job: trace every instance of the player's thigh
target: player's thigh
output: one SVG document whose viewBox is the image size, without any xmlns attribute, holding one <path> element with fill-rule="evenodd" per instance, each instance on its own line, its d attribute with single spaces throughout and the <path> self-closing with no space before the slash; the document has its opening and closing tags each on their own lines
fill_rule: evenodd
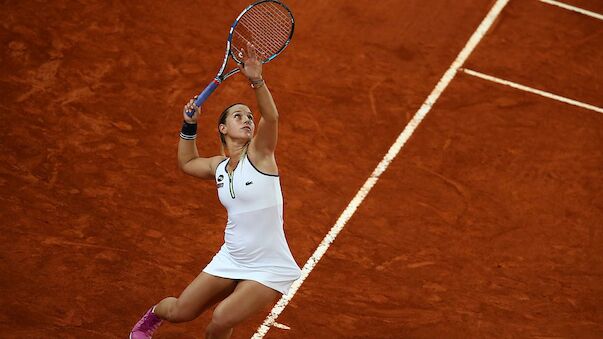
<svg viewBox="0 0 603 339">
<path fill-rule="evenodd" d="M 213 276 L 205 272 L 201 272 L 184 290 L 177 299 L 175 312 L 184 317 L 196 317 L 208 308 L 226 297 L 234 291 L 237 284 L 235 280 Z"/>
<path fill-rule="evenodd" d="M 234 291 L 215 308 L 212 319 L 215 324 L 225 328 L 233 327 L 243 321 L 250 316 L 265 308 L 276 300 L 281 294 L 275 290 L 270 288 L 255 281 L 246 280 L 238 283 Z"/>
</svg>

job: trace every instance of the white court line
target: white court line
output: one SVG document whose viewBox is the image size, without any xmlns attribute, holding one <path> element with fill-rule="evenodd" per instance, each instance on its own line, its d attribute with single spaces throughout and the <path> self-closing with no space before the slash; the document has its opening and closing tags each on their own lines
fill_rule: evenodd
<svg viewBox="0 0 603 339">
<path fill-rule="evenodd" d="M 603 108 L 581 102 L 561 96 L 548 92 L 526 86 L 517 83 L 502 79 L 482 73 L 468 69 L 461 69 L 459 70 L 465 73 L 482 79 L 487 80 L 521 90 L 539 95 L 545 97 L 576 106 L 601 113 L 603 113 Z"/>
<path fill-rule="evenodd" d="M 288 293 L 282 296 L 252 338 L 257 339 L 263 338 L 313 269 L 359 206 L 375 184 L 380 176 L 394 159 L 407 141 L 455 76 L 457 71 L 463 64 L 489 29 L 509 0 L 497 0 L 456 58 L 424 102 L 390 148 L 387 153 L 339 217 L 335 224 L 321 242 L 313 254 L 302 268 L 301 277 L 293 283 Z"/>
<path fill-rule="evenodd" d="M 601 20 L 603 20 L 603 15 L 595 12 L 590 11 L 580 8 L 573 6 L 560 2 L 552 0 L 538 0 L 541 1 L 541 2 L 556 6 L 572 11 L 585 15 Z"/>
</svg>

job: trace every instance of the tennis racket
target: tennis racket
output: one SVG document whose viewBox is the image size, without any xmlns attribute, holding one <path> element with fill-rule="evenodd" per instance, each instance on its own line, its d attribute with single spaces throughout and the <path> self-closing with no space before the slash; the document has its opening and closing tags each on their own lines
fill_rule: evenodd
<svg viewBox="0 0 603 339">
<path fill-rule="evenodd" d="M 240 71 L 236 66 L 229 71 L 225 72 L 229 57 L 233 59 L 237 64 L 241 64 L 243 59 L 243 52 L 248 43 L 254 46 L 258 58 L 262 63 L 266 63 L 273 59 L 283 51 L 292 39 L 294 28 L 294 18 L 288 7 L 276 0 L 260 0 L 248 6 L 236 19 L 230 29 L 223 63 L 217 75 L 197 97 L 194 103 L 198 109 L 224 80 Z M 192 118 L 195 110 L 187 110 L 186 114 Z"/>
</svg>

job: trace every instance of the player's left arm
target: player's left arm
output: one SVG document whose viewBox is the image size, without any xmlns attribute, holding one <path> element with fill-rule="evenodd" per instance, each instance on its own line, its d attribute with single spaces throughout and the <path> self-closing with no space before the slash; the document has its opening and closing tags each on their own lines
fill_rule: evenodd
<svg viewBox="0 0 603 339">
<path fill-rule="evenodd" d="M 271 94 L 267 86 L 262 77 L 262 65 L 257 56 L 252 46 L 248 45 L 248 54 L 244 59 L 244 65 L 240 66 L 242 72 L 249 80 L 253 85 L 256 98 L 259 108 L 261 116 L 258 124 L 256 133 L 249 147 L 255 161 L 263 163 L 262 167 L 276 170 L 276 163 L 274 159 L 274 153 L 276 148 L 278 136 L 278 118 L 279 114 Z"/>
<path fill-rule="evenodd" d="M 270 156 L 274 154 L 276 148 L 278 136 L 278 112 L 271 94 L 265 82 L 262 86 L 254 89 L 261 116 L 257 128 L 256 134 L 250 146 L 252 146 L 255 152 L 262 156 Z"/>
</svg>

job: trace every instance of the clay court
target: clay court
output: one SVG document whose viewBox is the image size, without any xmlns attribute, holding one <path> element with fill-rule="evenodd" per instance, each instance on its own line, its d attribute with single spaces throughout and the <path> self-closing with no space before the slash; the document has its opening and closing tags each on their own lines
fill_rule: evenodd
<svg viewBox="0 0 603 339">
<path fill-rule="evenodd" d="M 603 35 L 603 2 L 596 0 L 563 0 L 597 17 L 536 0 L 509 0 L 463 63 L 457 66 L 434 105 L 426 101 L 498 0 L 325 1 L 288 0 L 297 22 L 292 44 L 263 71 L 280 111 L 278 161 L 285 202 L 285 231 L 298 265 L 303 266 L 342 215 L 346 224 L 265 335 L 256 333 L 271 308 L 237 328 L 232 338 L 237 338 L 364 338 L 603 338 Z M 214 182 L 198 180 L 179 171 L 176 156 L 183 105 L 212 79 L 221 63 L 229 26 L 248 1 L 115 2 L 91 1 L 7 1 L 0 6 L 0 216 L 2 220 L 0 236 L 0 331 L 2 338 L 123 338 L 148 307 L 166 296 L 177 296 L 210 260 L 222 243 L 226 212 L 217 199 Z M 204 105 L 196 143 L 202 156 L 218 154 L 217 114 L 232 102 L 255 103 L 246 80 L 240 75 L 226 81 Z M 162 325 L 155 338 L 201 338 L 211 312 L 189 323 Z M 427 112 L 381 175 L 371 175 L 422 106 Z M 574 100 L 569 103 L 508 85 L 515 84 Z M 359 192 L 365 195 L 352 214 L 344 213 Z M 361 192 L 368 178 L 375 183 L 370 192 Z"/>
</svg>

